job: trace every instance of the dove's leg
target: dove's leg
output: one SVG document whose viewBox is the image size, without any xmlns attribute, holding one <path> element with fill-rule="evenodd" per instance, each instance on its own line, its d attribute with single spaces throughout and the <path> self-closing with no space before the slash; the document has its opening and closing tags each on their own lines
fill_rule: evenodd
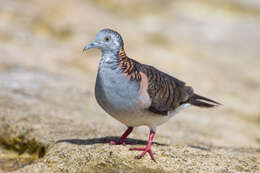
<svg viewBox="0 0 260 173">
<path fill-rule="evenodd" d="M 128 144 L 130 144 L 130 142 L 127 142 L 125 141 L 128 135 L 132 132 L 133 128 L 134 127 L 128 127 L 128 128 L 120 138 L 121 139 L 119 139 L 116 141 L 111 141 L 113 140 L 109 141 L 104 141 L 111 144 L 112 145 Z"/>
<path fill-rule="evenodd" d="M 155 135 L 155 130 L 154 132 L 151 128 L 150 132 L 149 137 L 147 144 L 145 148 L 132 148 L 129 150 L 137 150 L 142 151 L 144 152 L 140 155 L 135 158 L 141 159 L 140 158 L 144 157 L 144 155 L 148 152 L 151 158 L 151 159 L 155 161 L 153 154 L 151 149 L 152 141 Z"/>
</svg>

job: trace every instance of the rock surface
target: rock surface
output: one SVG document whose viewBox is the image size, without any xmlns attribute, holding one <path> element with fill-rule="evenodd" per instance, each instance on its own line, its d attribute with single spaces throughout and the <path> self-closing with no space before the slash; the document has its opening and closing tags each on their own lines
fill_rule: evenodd
<svg viewBox="0 0 260 173">
<path fill-rule="evenodd" d="M 2 1 L 0 9 L 0 172 L 12 171 L 17 172 L 124 172 L 260 172 L 260 110 L 259 106 L 260 84 L 259 76 L 260 72 L 260 46 L 260 5 L 258 1 L 235 0 L 229 1 L 200 0 L 188 1 L 121 1 L 93 1 L 73 0 L 62 2 L 55 0 L 44 0 L 29 1 L 22 0 L 18 1 Z M 100 53 L 92 50 L 86 54 L 82 54 L 83 47 L 93 39 L 96 32 L 106 27 L 118 30 L 124 37 L 126 50 L 129 56 L 141 62 L 152 65 L 191 84 L 198 93 L 215 99 L 224 104 L 220 108 L 211 110 L 191 108 L 180 113 L 165 124 L 159 127 L 153 145 L 153 149 L 157 163 L 151 161 L 148 156 L 140 160 L 134 158 L 140 152 L 128 150 L 134 145 L 145 145 L 149 128 L 141 127 L 135 129 L 129 140 L 133 142 L 133 145 L 119 146 L 111 146 L 102 142 L 106 138 L 118 138 L 126 128 L 104 112 L 96 103 L 93 92 L 95 79 Z"/>
</svg>

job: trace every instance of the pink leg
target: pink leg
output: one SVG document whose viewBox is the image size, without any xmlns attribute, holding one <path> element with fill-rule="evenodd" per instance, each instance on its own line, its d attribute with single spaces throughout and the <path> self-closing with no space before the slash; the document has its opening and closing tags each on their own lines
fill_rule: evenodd
<svg viewBox="0 0 260 173">
<path fill-rule="evenodd" d="M 128 144 L 130 144 L 130 142 L 127 142 L 125 141 L 128 135 L 132 132 L 133 128 L 134 127 L 128 127 L 128 128 L 120 138 L 121 139 L 119 139 L 116 141 L 111 141 L 113 140 L 109 141 L 104 141 L 111 144 L 112 145 Z"/>
<path fill-rule="evenodd" d="M 132 148 L 129 150 L 135 150 L 142 151 L 144 152 L 140 155 L 136 157 L 136 158 L 140 159 L 148 152 L 151 158 L 151 159 L 155 161 L 153 154 L 151 149 L 152 141 L 155 135 L 155 132 L 152 130 L 150 130 L 150 132 L 148 142 L 145 148 Z"/>
</svg>

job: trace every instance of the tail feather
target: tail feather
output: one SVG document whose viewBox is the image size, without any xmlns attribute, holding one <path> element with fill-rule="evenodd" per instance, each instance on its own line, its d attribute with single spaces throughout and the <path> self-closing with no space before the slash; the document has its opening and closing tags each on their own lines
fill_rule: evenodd
<svg viewBox="0 0 260 173">
<path fill-rule="evenodd" d="M 198 95 L 194 93 L 190 98 L 189 101 L 189 103 L 195 106 L 207 108 L 215 107 L 221 105 L 221 104 L 215 101 L 205 97 Z"/>
</svg>

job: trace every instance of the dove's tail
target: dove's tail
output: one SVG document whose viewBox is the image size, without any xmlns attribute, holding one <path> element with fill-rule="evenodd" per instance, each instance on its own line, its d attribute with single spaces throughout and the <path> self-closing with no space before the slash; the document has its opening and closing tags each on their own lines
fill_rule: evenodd
<svg viewBox="0 0 260 173">
<path fill-rule="evenodd" d="M 198 95 L 194 93 L 190 98 L 188 102 L 192 105 L 200 107 L 207 108 L 215 107 L 221 105 L 221 104 L 215 101 L 205 97 Z"/>
</svg>

